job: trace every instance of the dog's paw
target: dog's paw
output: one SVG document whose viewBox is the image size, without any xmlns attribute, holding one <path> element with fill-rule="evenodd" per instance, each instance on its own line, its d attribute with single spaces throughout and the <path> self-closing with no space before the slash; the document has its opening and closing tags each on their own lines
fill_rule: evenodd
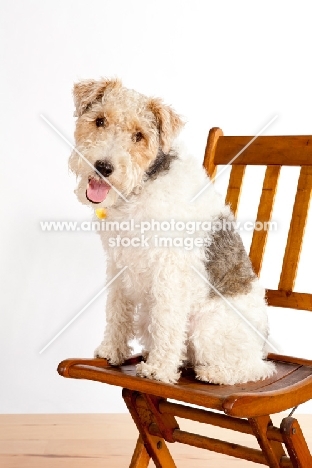
<svg viewBox="0 0 312 468">
<path fill-rule="evenodd" d="M 201 365 L 195 366 L 196 379 L 205 382 L 212 384 L 227 385 L 233 385 L 237 383 L 240 383 L 238 375 L 235 371 L 237 369 L 224 369 L 217 366 Z"/>
<path fill-rule="evenodd" d="M 131 349 L 128 347 L 124 347 L 126 348 L 122 350 L 119 348 L 115 347 L 102 343 L 101 344 L 101 345 L 96 348 L 94 352 L 94 357 L 104 358 L 108 360 L 110 364 L 115 365 L 121 365 L 131 354 Z"/>
<path fill-rule="evenodd" d="M 138 376 L 160 381 L 166 383 L 175 383 L 179 380 L 180 373 L 175 370 L 171 371 L 168 368 L 165 364 L 161 365 L 163 366 L 153 365 L 143 362 L 142 362 L 136 366 L 136 372 Z"/>
<path fill-rule="evenodd" d="M 220 384 L 220 375 L 214 375 L 214 371 L 209 367 L 211 366 L 199 365 L 195 367 L 196 379 L 204 382 Z"/>
<path fill-rule="evenodd" d="M 248 368 L 245 366 L 240 367 L 236 366 L 232 368 L 224 368 L 224 366 L 210 365 L 199 365 L 195 367 L 196 379 L 213 384 L 230 385 L 239 384 L 249 382 L 253 382 L 271 377 L 276 371 L 274 364 L 270 362 L 260 360 L 257 364 Z"/>
</svg>

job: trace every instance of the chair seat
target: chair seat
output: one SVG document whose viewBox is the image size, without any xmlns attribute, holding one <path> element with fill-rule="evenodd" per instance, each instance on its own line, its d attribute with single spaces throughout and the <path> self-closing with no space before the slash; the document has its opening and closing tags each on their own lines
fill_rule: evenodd
<svg viewBox="0 0 312 468">
<path fill-rule="evenodd" d="M 132 390 L 157 396 L 186 402 L 221 411 L 231 416 L 238 417 L 253 417 L 263 415 L 265 410 L 265 414 L 276 413 L 285 410 L 309 400 L 312 393 L 312 361 L 303 360 L 281 355 L 269 355 L 270 360 L 275 362 L 277 371 L 272 377 L 260 381 L 234 385 L 218 385 L 201 382 L 195 379 L 193 368 L 182 369 L 182 374 L 177 384 L 168 384 L 136 376 L 136 364 L 142 360 L 142 356 L 135 356 L 129 359 L 121 366 L 112 366 L 104 359 L 97 358 L 91 359 L 68 359 L 61 362 L 58 367 L 59 374 L 65 377 L 92 380 L 115 385 Z"/>
</svg>

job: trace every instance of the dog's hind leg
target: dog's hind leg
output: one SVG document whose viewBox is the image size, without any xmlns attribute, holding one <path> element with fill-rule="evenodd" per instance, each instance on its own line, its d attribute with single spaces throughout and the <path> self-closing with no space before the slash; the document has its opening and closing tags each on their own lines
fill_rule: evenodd
<svg viewBox="0 0 312 468">
<path fill-rule="evenodd" d="M 259 324 L 254 323 L 253 328 L 241 318 L 226 304 L 222 298 L 218 298 L 209 300 L 199 308 L 199 312 L 192 318 L 193 324 L 193 329 L 190 334 L 190 339 L 196 377 L 200 380 L 212 383 L 229 385 L 268 378 L 275 372 L 274 365 L 270 362 L 263 360 L 264 334 L 263 338 L 257 334 L 254 328 L 259 328 L 265 333 Z M 246 313 L 241 305 L 240 310 Z M 261 307 L 257 313 L 261 314 Z M 247 302 L 245 297 L 242 302 Z"/>
</svg>

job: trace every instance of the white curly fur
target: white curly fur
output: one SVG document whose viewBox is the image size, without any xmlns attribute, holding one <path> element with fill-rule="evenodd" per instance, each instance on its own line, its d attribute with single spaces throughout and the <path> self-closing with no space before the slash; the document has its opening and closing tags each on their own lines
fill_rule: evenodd
<svg viewBox="0 0 312 468">
<path fill-rule="evenodd" d="M 106 308 L 106 327 L 104 339 L 94 354 L 107 359 L 113 364 L 118 365 L 131 355 L 130 340 L 137 338 L 146 352 L 147 360 L 137 366 L 137 375 L 174 384 L 178 380 L 183 363 L 188 362 L 194 366 L 197 378 L 203 381 L 222 384 L 231 384 L 267 378 L 274 373 L 274 364 L 263 360 L 266 356 L 264 340 L 249 327 L 220 296 L 209 297 L 209 286 L 194 269 L 208 279 L 205 263 L 205 247 L 196 247 L 190 250 L 176 247 L 162 248 L 153 245 L 153 235 L 166 236 L 205 237 L 207 242 L 213 242 L 213 236 L 201 230 L 191 235 L 184 232 L 148 232 L 150 247 L 110 247 L 110 238 L 117 236 L 132 238 L 141 236 L 140 228 L 130 231 L 100 232 L 102 242 L 108 256 L 108 282 L 124 267 L 128 267 L 110 286 Z M 189 201 L 209 181 L 204 169 L 178 145 L 173 141 L 182 123 L 170 108 L 157 100 L 153 100 L 122 87 L 120 83 L 103 80 L 99 82 L 84 82 L 76 84 L 75 95 L 78 117 L 76 135 L 77 147 L 92 165 L 99 159 L 109 160 L 115 168 L 109 180 L 127 199 L 126 203 L 112 188 L 103 203 L 94 205 L 86 199 L 85 192 L 89 177 L 97 177 L 93 170 L 74 152 L 71 157 L 70 166 L 80 179 L 77 194 L 80 201 L 95 208 L 106 207 L 109 221 L 123 222 L 134 218 L 136 225 L 147 220 L 211 221 L 230 216 L 230 210 L 211 186 L 193 203 Z M 255 278 L 248 293 L 227 298 L 263 336 L 268 336 L 268 327 L 264 291 Z M 146 171 L 155 159 L 158 149 L 167 145 L 176 151 L 178 158 L 172 160 L 169 170 L 159 174 L 155 179 L 146 178 Z M 107 115 L 108 124 L 105 129 L 96 129 L 94 122 L 98 115 Z M 144 142 L 133 143 L 131 135 L 139 129 L 144 135 Z M 103 95 L 93 93 L 90 104 L 88 99 L 98 84 Z M 81 110 L 81 101 L 91 105 Z"/>
</svg>

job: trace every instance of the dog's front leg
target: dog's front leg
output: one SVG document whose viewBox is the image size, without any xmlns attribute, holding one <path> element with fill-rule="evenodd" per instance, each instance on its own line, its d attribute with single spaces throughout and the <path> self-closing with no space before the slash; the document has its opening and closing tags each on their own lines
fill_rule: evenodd
<svg viewBox="0 0 312 468">
<path fill-rule="evenodd" d="M 134 307 L 132 302 L 123 294 L 120 282 L 118 280 L 112 285 L 108 295 L 106 309 L 106 327 L 104 335 L 104 339 L 100 345 L 96 349 L 94 353 L 95 357 L 107 358 L 112 365 L 121 365 L 131 354 L 133 349 L 129 346 L 129 342 L 133 337 L 133 323 Z"/>
<path fill-rule="evenodd" d="M 151 345 L 148 356 L 147 361 L 137 365 L 137 374 L 141 376 L 169 383 L 175 383 L 179 378 L 180 373 L 179 369 L 185 356 L 185 348 L 187 319 L 190 307 L 189 303 L 190 299 L 189 289 L 187 286 L 187 273 L 183 274 L 187 269 L 180 259 L 175 256 L 173 258 L 168 255 L 162 263 L 163 268 L 153 275 L 150 310 L 150 324 L 148 328 L 150 333 L 150 341 Z"/>
</svg>

